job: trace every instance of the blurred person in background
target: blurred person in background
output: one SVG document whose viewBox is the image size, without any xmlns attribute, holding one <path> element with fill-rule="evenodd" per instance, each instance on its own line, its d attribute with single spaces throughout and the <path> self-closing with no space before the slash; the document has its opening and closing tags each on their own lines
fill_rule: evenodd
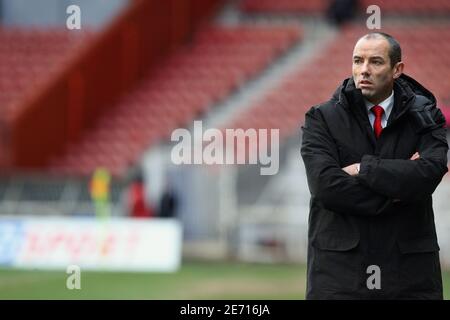
<svg viewBox="0 0 450 320">
<path fill-rule="evenodd" d="M 176 211 L 177 209 L 178 199 L 174 189 L 173 188 L 169 182 L 168 182 L 165 187 L 160 201 L 159 214 L 158 212 L 159 217 L 166 218 L 173 218 L 177 216 Z"/>
<path fill-rule="evenodd" d="M 111 176 L 109 172 L 106 168 L 98 167 L 94 172 L 89 185 L 89 189 L 92 201 L 93 201 L 95 210 L 95 214 L 97 218 L 103 220 L 107 219 L 111 216 L 110 199 L 110 188 Z"/>
<path fill-rule="evenodd" d="M 358 8 L 358 0 L 332 0 L 327 10 L 326 15 L 328 20 L 333 24 L 340 26 L 354 18 Z"/>
<path fill-rule="evenodd" d="M 155 216 L 153 209 L 148 204 L 148 203 L 145 191 L 144 179 L 142 173 L 138 172 L 131 183 L 128 189 L 128 196 L 127 198 L 129 215 L 134 218 L 149 218 Z"/>
<path fill-rule="evenodd" d="M 307 284 L 306 299 L 443 299 L 442 278 L 432 202 L 432 194 L 447 171 L 447 156 L 448 146 L 446 138 L 445 119 L 437 107 L 434 95 L 417 81 L 403 73 L 404 66 L 399 43 L 389 35 L 377 32 L 365 35 L 357 41 L 353 53 L 352 77 L 343 81 L 329 101 L 311 108 L 305 116 L 301 154 L 306 168 L 308 183 L 311 194 L 308 240 Z"/>
</svg>

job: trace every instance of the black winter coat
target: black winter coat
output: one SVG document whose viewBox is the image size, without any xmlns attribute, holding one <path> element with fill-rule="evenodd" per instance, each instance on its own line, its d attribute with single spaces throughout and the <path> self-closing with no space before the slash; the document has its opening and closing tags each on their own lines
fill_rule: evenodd
<svg viewBox="0 0 450 320">
<path fill-rule="evenodd" d="M 445 119 L 436 105 L 436 100 L 432 93 L 410 77 L 403 75 L 394 82 L 394 106 L 386 126 L 377 141 L 369 121 L 361 90 L 356 89 L 352 78 L 345 80 L 328 102 L 313 107 L 306 113 L 302 139 L 301 154 L 306 168 L 308 183 L 311 194 L 308 236 L 307 288 L 306 299 L 443 299 L 442 280 L 432 204 L 432 194 L 447 170 L 447 156 L 448 146 L 446 138 Z M 372 265 L 379 266 L 381 288 L 369 289 L 367 283 L 374 271 L 367 268 Z M 340 168 L 361 162 L 359 176 L 350 176 Z M 419 160 L 408 160 L 417 150 L 421 156 Z"/>
</svg>

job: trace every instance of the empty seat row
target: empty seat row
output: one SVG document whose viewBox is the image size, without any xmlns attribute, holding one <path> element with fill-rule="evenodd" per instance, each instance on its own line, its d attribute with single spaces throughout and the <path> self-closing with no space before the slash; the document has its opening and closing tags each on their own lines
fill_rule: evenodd
<svg viewBox="0 0 450 320">
<path fill-rule="evenodd" d="M 406 14 L 445 14 L 450 12 L 450 2 L 446 0 L 430 0 L 426 1 L 418 0 L 375 0 L 361 0 L 359 4 L 362 13 L 369 5 L 378 5 L 381 9 L 383 13 L 390 13 L 395 14 L 399 13 Z M 316 13 L 324 13 L 331 1 L 326 0 L 243 0 L 241 6 L 244 11 L 251 12 L 268 12 L 299 13 L 305 14 Z"/>
<path fill-rule="evenodd" d="M 241 85 L 263 69 L 290 46 L 300 40 L 302 35 L 301 30 L 296 26 L 274 27 L 250 26 L 228 27 L 214 27 L 204 28 L 195 38 L 190 46 L 182 49 L 154 71 L 150 73 L 128 94 L 106 112 L 93 128 L 88 129 L 81 139 L 68 147 L 65 153 L 53 159 L 49 166 L 49 172 L 82 175 L 91 174 L 97 166 L 106 166 L 115 176 L 124 174 L 129 166 L 134 163 L 145 150 L 159 141 L 168 141 L 173 130 L 180 127 L 190 126 L 193 120 L 197 119 L 210 110 L 213 105 L 219 102 Z"/>
<path fill-rule="evenodd" d="M 40 29 L 0 28 L 0 112 L 9 109 L 29 90 L 32 89 L 34 84 L 43 82 L 56 72 L 63 62 L 74 53 L 75 49 L 80 47 L 88 40 L 94 36 L 94 33 L 88 30 L 82 32 L 72 33 L 63 29 Z"/>
</svg>

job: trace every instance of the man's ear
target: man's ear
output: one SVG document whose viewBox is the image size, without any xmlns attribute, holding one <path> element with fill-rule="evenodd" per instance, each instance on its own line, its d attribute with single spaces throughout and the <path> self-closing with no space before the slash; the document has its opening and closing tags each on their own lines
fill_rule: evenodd
<svg viewBox="0 0 450 320">
<path fill-rule="evenodd" d="M 403 73 L 404 65 L 404 63 L 400 61 L 400 62 L 397 63 L 394 67 L 394 73 L 393 78 L 396 79 Z"/>
</svg>

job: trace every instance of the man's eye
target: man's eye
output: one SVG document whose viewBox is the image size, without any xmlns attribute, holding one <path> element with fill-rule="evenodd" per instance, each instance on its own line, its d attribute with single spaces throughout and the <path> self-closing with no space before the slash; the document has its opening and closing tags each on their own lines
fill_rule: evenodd
<svg viewBox="0 0 450 320">
<path fill-rule="evenodd" d="M 375 61 L 374 64 L 376 65 L 380 65 L 383 63 L 380 61 Z"/>
<path fill-rule="evenodd" d="M 355 65 L 356 64 L 360 64 L 361 62 L 361 60 L 354 60 Z"/>
</svg>

